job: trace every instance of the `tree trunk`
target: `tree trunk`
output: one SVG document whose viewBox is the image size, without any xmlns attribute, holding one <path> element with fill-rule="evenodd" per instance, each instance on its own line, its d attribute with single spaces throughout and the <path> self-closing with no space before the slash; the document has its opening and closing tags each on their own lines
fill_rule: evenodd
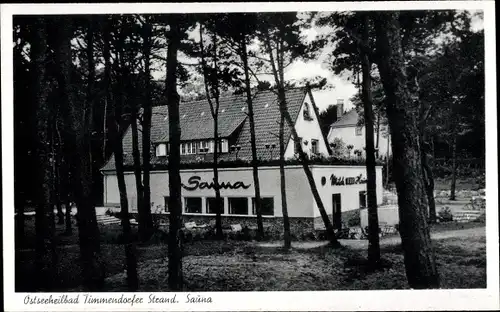
<svg viewBox="0 0 500 312">
<path fill-rule="evenodd" d="M 35 262 L 36 276 L 35 281 L 37 289 L 50 288 L 55 275 L 56 264 L 53 219 L 53 204 L 51 196 L 51 192 L 53 188 L 53 181 L 51 164 L 50 145 L 50 122 L 51 108 L 50 104 L 47 100 L 48 94 L 48 84 L 45 65 L 47 61 L 47 56 L 46 23 L 43 17 L 37 17 L 35 23 L 33 41 L 31 44 L 31 59 L 33 60 L 34 80 L 33 93 L 36 112 L 36 157 L 38 170 L 36 177 L 39 188 L 36 193 L 36 217 L 35 221 L 36 239 L 36 258 Z"/>
<path fill-rule="evenodd" d="M 169 197 L 170 221 L 168 241 L 168 282 L 170 290 L 177 291 L 181 291 L 183 286 L 182 273 L 182 232 L 181 228 L 182 224 L 181 181 L 179 168 L 180 162 L 180 141 L 181 135 L 179 109 L 179 96 L 177 92 L 177 65 L 178 67 L 177 55 L 180 44 L 181 29 L 177 19 L 173 18 L 170 22 L 170 29 L 167 34 L 168 38 L 167 64 L 166 67 L 166 87 L 165 92 L 168 105 L 169 125 L 169 140 L 171 149 L 168 157 L 169 179 Z"/>
<path fill-rule="evenodd" d="M 369 60 L 369 56 L 360 49 L 362 61 L 362 75 L 363 79 L 362 92 L 364 113 L 364 117 L 366 133 L 365 137 L 366 155 L 367 187 L 368 221 L 368 261 L 373 268 L 380 266 L 379 222 L 378 221 L 377 205 L 376 182 L 376 171 L 373 124 L 373 106 L 371 90 L 371 63 Z M 363 34 L 362 36 L 363 44 L 368 45 L 369 37 L 369 18 L 366 12 L 363 17 Z"/>
<path fill-rule="evenodd" d="M 255 195 L 255 207 L 257 218 L 257 240 L 263 239 L 264 235 L 263 220 L 262 215 L 259 174 L 258 173 L 258 163 L 255 130 L 255 125 L 253 107 L 253 100 L 251 92 L 251 86 L 249 72 L 248 58 L 246 40 L 246 36 L 243 34 L 241 41 L 241 54 L 240 54 L 243 64 L 245 79 L 245 89 L 247 100 L 249 122 L 251 141 L 252 165 L 252 171 L 254 183 Z"/>
<path fill-rule="evenodd" d="M 390 161 L 390 151 L 391 139 L 390 128 L 388 127 L 387 145 L 386 164 L 386 178 L 385 185 L 387 189 L 389 186 L 389 177 L 390 169 L 389 171 Z"/>
<path fill-rule="evenodd" d="M 285 152 L 284 133 L 284 129 L 285 121 L 284 112 L 287 108 L 283 106 L 286 105 L 285 101 L 280 101 L 280 125 L 279 132 L 280 164 L 280 186 L 282 206 L 282 210 L 284 230 L 284 249 L 291 249 L 291 243 L 290 226 L 288 214 L 287 203 L 286 190 L 285 167 L 285 161 L 284 156 Z M 285 93 L 284 89 L 279 89 L 279 94 L 283 94 L 283 99 Z"/>
<path fill-rule="evenodd" d="M 223 204 L 221 201 L 218 170 L 218 153 L 221 152 L 219 149 L 218 116 L 220 103 L 219 102 L 219 84 L 217 72 L 218 71 L 217 60 L 217 41 L 216 32 L 213 33 L 212 48 L 213 48 L 214 76 L 210 77 L 207 70 L 207 66 L 204 53 L 203 38 L 203 28 L 200 23 L 199 35 L 200 33 L 200 40 L 201 62 L 204 80 L 204 84 L 207 100 L 209 104 L 214 124 L 214 138 L 213 161 L 214 189 L 216 197 L 215 196 L 216 212 L 216 222 L 215 226 L 216 230 L 216 239 L 223 239 L 222 222 L 222 218 L 221 216 L 223 208 Z M 214 94 L 215 102 L 215 106 L 211 98 Z M 212 94 L 210 91 L 212 88 Z"/>
<path fill-rule="evenodd" d="M 143 194 L 142 176 L 141 167 L 141 158 L 138 139 L 137 114 L 135 105 L 132 106 L 131 113 L 131 120 L 132 146 L 133 152 L 132 150 L 134 172 L 136 188 L 137 198 L 138 222 L 138 226 L 139 234 L 141 241 L 145 241 L 147 238 L 145 231 L 145 224 L 143 220 L 144 215 Z"/>
<path fill-rule="evenodd" d="M 60 66 L 60 74 L 58 82 L 61 90 L 61 102 L 66 104 L 60 107 L 63 111 L 67 107 L 69 111 L 66 111 L 66 123 L 70 128 L 72 135 L 67 137 L 65 141 L 69 145 L 67 150 L 71 151 L 71 160 L 73 171 L 75 198 L 78 211 L 79 242 L 81 251 L 82 267 L 82 274 L 85 286 L 92 290 L 97 290 L 101 288 L 104 281 L 104 268 L 100 253 L 100 238 L 92 196 L 92 170 L 91 147 L 91 112 L 95 69 L 93 65 L 93 37 L 92 18 L 89 19 L 88 46 L 87 54 L 89 67 L 89 72 L 86 95 L 86 101 L 74 101 L 71 80 L 72 61 L 71 52 L 71 19 L 67 18 L 61 18 L 58 28 L 60 32 L 58 37 L 61 41 L 57 52 Z"/>
<path fill-rule="evenodd" d="M 219 140 L 218 131 L 218 114 L 214 114 L 214 141 L 213 164 L 214 184 L 216 207 L 216 239 L 223 239 L 222 224 L 222 219 L 221 215 L 223 210 L 223 204 L 221 198 L 219 185 L 218 164 L 218 144 Z"/>
<path fill-rule="evenodd" d="M 422 174 L 425 188 L 426 192 L 428 208 L 428 219 L 431 224 L 436 222 L 436 209 L 434 195 L 434 182 L 433 175 L 431 167 L 429 163 L 430 153 L 426 140 L 426 135 L 425 124 L 426 120 L 425 113 L 426 106 L 425 108 L 424 102 L 420 101 L 420 97 L 419 98 L 420 115 L 419 122 L 419 142 L 421 149 Z M 420 96 L 420 90 L 417 79 L 417 92 Z"/>
<path fill-rule="evenodd" d="M 298 142 L 298 135 L 293 121 L 287 109 L 286 98 L 284 86 L 284 73 L 283 62 L 277 59 L 278 69 L 276 66 L 268 34 L 265 41 L 267 52 L 269 56 L 273 74 L 278 90 L 278 100 L 280 107 L 281 113 L 284 117 L 291 131 L 293 140 Z M 299 157 L 300 159 L 314 198 L 320 212 L 323 221 L 325 225 L 326 233 L 332 247 L 341 247 L 335 235 L 333 225 L 329 218 L 315 183 L 314 178 L 310 169 L 309 166 L 308 156 L 303 152 L 302 145 L 299 149 Z M 276 55 L 282 55 L 283 51 L 278 48 L 279 53 Z"/>
<path fill-rule="evenodd" d="M 380 109 L 377 113 L 377 124 L 376 128 L 377 134 L 376 140 L 375 151 L 376 158 L 379 158 L 380 153 L 379 149 L 380 137 L 380 117 L 381 119 L 380 113 Z"/>
<path fill-rule="evenodd" d="M 151 34 L 151 25 L 147 20 L 144 26 L 143 48 L 144 60 L 145 92 L 143 104 L 142 142 L 142 154 L 143 160 L 142 164 L 143 168 L 143 215 L 142 222 L 144 226 L 145 233 L 147 238 L 151 236 L 153 228 L 153 222 L 151 212 L 151 196 L 150 179 L 151 157 L 151 134 L 152 112 L 151 86 L 150 69 L 150 62 L 151 46 L 150 42 Z"/>
<path fill-rule="evenodd" d="M 124 104 L 123 95 L 124 90 L 119 90 L 118 94 L 118 101 L 110 100 L 111 84 L 111 74 L 110 53 L 109 48 L 110 42 L 108 26 L 104 30 L 104 48 L 105 72 L 106 100 L 111 105 L 109 122 L 110 120 L 109 133 L 110 137 L 113 143 L 114 158 L 119 192 L 121 209 L 120 214 L 125 246 L 126 267 L 127 273 L 127 283 L 129 291 L 137 291 L 138 287 L 137 264 L 135 249 L 131 235 L 131 229 L 129 217 L 127 192 L 124 175 L 123 154 L 123 149 L 121 137 L 121 128 L 122 122 L 121 117 Z M 122 53 L 121 47 L 117 47 L 118 54 Z M 123 41 L 117 43 L 120 45 Z"/>
<path fill-rule="evenodd" d="M 61 176 L 61 169 L 62 151 L 60 147 L 62 142 L 58 141 L 58 147 L 54 155 L 55 159 L 54 168 L 54 188 L 55 198 L 57 210 L 57 218 L 58 216 L 57 224 L 60 225 L 64 224 L 65 220 L 64 218 L 64 214 L 62 210 L 62 196 L 61 192 L 62 188 L 61 183 L 62 185 Z M 57 125 L 54 124 L 55 132 L 58 132 Z M 55 145 L 55 139 L 53 143 Z"/>
<path fill-rule="evenodd" d="M 393 172 L 398 194 L 400 229 L 407 278 L 411 288 L 439 288 L 439 280 L 426 217 L 426 197 L 422 174 L 422 168 L 416 120 L 416 112 L 408 105 L 411 101 L 407 83 L 406 69 L 402 53 L 400 28 L 398 11 L 388 13 L 378 13 L 376 24 L 377 52 L 380 57 L 378 66 L 387 100 L 387 114 L 392 136 L 393 164 L 394 168 Z"/>
<path fill-rule="evenodd" d="M 456 151 L 457 143 L 457 138 L 456 131 L 455 129 L 453 133 L 452 150 L 452 177 L 450 191 L 450 200 L 455 200 L 456 198 L 456 181 L 457 163 L 456 159 L 457 159 Z"/>
</svg>

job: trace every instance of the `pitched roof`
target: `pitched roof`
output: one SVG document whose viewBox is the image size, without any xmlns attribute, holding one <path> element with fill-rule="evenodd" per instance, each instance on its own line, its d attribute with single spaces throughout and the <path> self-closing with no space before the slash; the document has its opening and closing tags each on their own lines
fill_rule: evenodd
<svg viewBox="0 0 500 312">
<path fill-rule="evenodd" d="M 260 91 L 253 97 L 253 104 L 257 151 L 257 156 L 263 160 L 270 158 L 270 152 L 265 148 L 265 144 L 275 144 L 276 148 L 273 154 L 273 159 L 278 156 L 279 137 L 279 110 L 277 96 L 273 91 Z M 219 133 L 221 137 L 228 137 L 241 127 L 236 143 L 242 147 L 238 154 L 239 159 L 251 159 L 250 129 L 247 115 L 248 111 L 245 94 L 240 95 L 231 95 L 220 98 L 220 102 L 218 122 Z M 188 102 L 181 102 L 179 106 L 181 127 L 181 141 L 200 140 L 213 138 L 213 121 L 208 100 Z M 167 142 L 169 133 L 168 112 L 168 105 L 153 107 L 151 132 L 152 152 L 151 162 L 166 164 L 167 157 L 154 157 L 154 145 L 161 142 Z M 297 117 L 306 94 L 306 90 L 301 88 L 287 90 L 286 95 L 288 111 L 294 121 Z M 132 139 L 130 126 L 123 138 L 124 162 L 125 166 L 133 164 L 132 153 Z M 181 162 L 191 162 L 200 159 L 210 160 L 212 155 L 181 155 Z M 220 155 L 220 160 L 234 160 L 236 155 L 230 151 Z M 114 170 L 114 157 L 111 157 L 107 163 L 101 170 Z M 289 140 L 291 133 L 289 127 L 285 127 L 285 145 Z M 139 136 L 139 146 L 142 146 L 141 134 Z"/>
<path fill-rule="evenodd" d="M 351 110 L 347 112 L 338 120 L 330 125 L 330 127 L 334 128 L 343 127 L 356 126 L 358 122 L 358 114 L 356 110 L 355 109 L 351 109 Z"/>
</svg>

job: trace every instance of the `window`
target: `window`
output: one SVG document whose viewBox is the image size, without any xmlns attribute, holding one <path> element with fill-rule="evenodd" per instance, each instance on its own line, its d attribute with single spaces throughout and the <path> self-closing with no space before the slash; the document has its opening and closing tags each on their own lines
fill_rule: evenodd
<svg viewBox="0 0 500 312">
<path fill-rule="evenodd" d="M 220 141 L 222 141 L 221 151 L 223 151 L 220 153 L 227 153 L 229 150 L 229 145 L 227 141 L 227 140 L 224 139 Z"/>
<path fill-rule="evenodd" d="M 313 154 L 318 154 L 318 140 L 312 139 L 311 142 L 311 150 Z"/>
<path fill-rule="evenodd" d="M 165 212 L 169 212 L 169 197 L 167 196 L 164 197 L 164 202 Z"/>
<path fill-rule="evenodd" d="M 217 207 L 216 198 L 214 197 L 210 198 L 207 198 L 206 201 L 206 209 L 207 213 L 214 214 L 218 213 L 217 212 Z M 224 212 L 224 200 L 221 196 L 220 201 L 221 201 L 220 205 L 221 204 L 220 210 L 221 208 L 221 214 L 225 213 Z"/>
<path fill-rule="evenodd" d="M 200 141 L 198 147 L 199 145 L 198 152 L 201 154 L 208 153 L 209 151 L 209 141 Z"/>
<path fill-rule="evenodd" d="M 202 199 L 199 197 L 186 197 L 185 200 L 185 212 L 188 213 L 201 213 L 202 211 Z"/>
<path fill-rule="evenodd" d="M 294 146 L 294 153 L 297 154 L 298 154 L 301 149 L 302 142 L 302 138 L 300 137 L 298 137 L 297 140 L 294 141 L 295 145 Z"/>
<path fill-rule="evenodd" d="M 195 154 L 196 152 L 196 143 L 194 142 L 187 142 L 181 144 L 181 155 Z"/>
<path fill-rule="evenodd" d="M 360 208 L 366 208 L 367 206 L 367 196 L 366 191 L 360 191 L 359 194 L 359 204 Z"/>
<path fill-rule="evenodd" d="M 357 136 L 361 136 L 362 134 L 362 128 L 361 126 L 357 126 L 355 129 L 355 135 Z"/>
<path fill-rule="evenodd" d="M 304 103 L 303 116 L 305 120 L 312 120 L 312 118 L 310 114 L 309 104 L 308 103 Z"/>
<path fill-rule="evenodd" d="M 163 143 L 156 145 L 156 156 L 160 157 L 161 156 L 166 156 L 167 154 L 167 145 Z"/>
<path fill-rule="evenodd" d="M 230 198 L 228 199 L 229 207 L 229 214 L 246 215 L 248 215 L 248 200 L 245 196 L 241 198 Z"/>
<path fill-rule="evenodd" d="M 263 197 L 265 198 L 261 198 L 261 214 L 264 216 L 273 216 L 274 214 L 274 198 L 272 197 Z M 256 213 L 255 198 L 252 198 L 252 214 L 256 216 Z"/>
</svg>

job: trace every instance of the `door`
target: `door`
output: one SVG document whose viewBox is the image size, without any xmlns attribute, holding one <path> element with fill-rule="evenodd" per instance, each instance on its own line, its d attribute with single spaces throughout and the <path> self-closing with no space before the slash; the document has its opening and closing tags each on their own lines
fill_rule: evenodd
<svg viewBox="0 0 500 312">
<path fill-rule="evenodd" d="M 332 194 L 332 204 L 333 220 L 332 220 L 334 228 L 340 230 L 342 226 L 341 209 L 341 195 L 342 194 L 338 193 L 336 194 Z"/>
</svg>

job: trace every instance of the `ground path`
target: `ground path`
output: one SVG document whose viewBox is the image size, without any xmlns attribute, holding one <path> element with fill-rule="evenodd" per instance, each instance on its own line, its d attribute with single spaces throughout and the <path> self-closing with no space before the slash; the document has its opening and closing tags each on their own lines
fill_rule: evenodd
<svg viewBox="0 0 500 312">
<path fill-rule="evenodd" d="M 472 228 L 446 231 L 431 233 L 431 239 L 443 239 L 457 237 L 485 237 L 485 227 L 476 227 Z M 299 249 L 311 249 L 327 245 L 329 241 L 310 241 L 308 242 L 292 242 L 292 248 Z M 368 245 L 368 240 L 340 239 L 340 243 L 345 246 L 355 249 L 366 249 Z M 381 238 L 380 242 L 381 246 L 386 246 L 399 244 L 401 240 L 400 236 L 391 236 L 387 237 Z M 279 240 L 274 242 L 266 242 L 257 244 L 260 247 L 280 247 L 283 243 Z"/>
</svg>

